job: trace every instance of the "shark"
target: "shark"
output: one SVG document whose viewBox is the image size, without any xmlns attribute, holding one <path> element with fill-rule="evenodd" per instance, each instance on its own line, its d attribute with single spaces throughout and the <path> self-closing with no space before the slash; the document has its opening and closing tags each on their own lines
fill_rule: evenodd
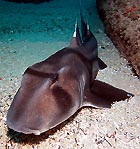
<svg viewBox="0 0 140 149">
<path fill-rule="evenodd" d="M 43 61 L 39 62 L 28 67 L 25 71 L 22 78 L 21 85 L 16 94 L 8 110 L 6 118 L 6 123 L 9 128 L 15 131 L 26 134 L 31 134 L 38 135 L 51 129 L 68 119 L 82 107 L 105 108 L 110 108 L 113 103 L 119 101 L 123 100 L 128 99 L 133 96 L 133 94 L 118 88 L 96 79 L 99 70 L 104 70 L 107 66 L 98 56 L 98 45 L 97 41 L 95 37 L 91 31 L 89 26 L 84 20 L 81 13 L 81 30 L 79 27 L 78 21 L 76 21 L 75 26 L 75 30 L 69 46 L 62 49 L 53 54 Z"/>
</svg>

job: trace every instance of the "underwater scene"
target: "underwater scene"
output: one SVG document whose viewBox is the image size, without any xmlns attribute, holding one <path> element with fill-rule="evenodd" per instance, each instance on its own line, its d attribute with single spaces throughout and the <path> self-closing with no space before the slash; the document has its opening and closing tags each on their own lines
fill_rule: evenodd
<svg viewBox="0 0 140 149">
<path fill-rule="evenodd" d="M 100 6 L 104 5 L 106 11 L 107 8 L 103 0 L 67 0 L 0 0 L 0 149 L 94 149 L 106 149 L 121 148 L 126 149 L 133 148 L 138 149 L 140 145 L 140 116 L 140 93 L 140 82 L 138 76 L 135 74 L 128 58 L 129 54 L 123 55 L 117 44 L 113 42 L 113 30 L 108 31 L 111 28 L 105 28 L 107 23 L 103 17 L 105 12 L 102 9 L 99 13 Z M 28 121 L 30 125 L 28 132 L 17 126 L 25 127 Z M 136 8 L 131 5 L 127 15 Z M 110 6 L 114 6 L 111 0 L 107 1 Z M 47 106 L 43 105 L 45 99 L 47 99 Z M 65 104 L 65 97 L 69 100 Z M 112 36 L 112 41 L 107 35 Z M 44 122 L 49 121 L 48 125 Z M 15 123 L 12 127 L 12 121 Z M 15 122 L 18 118 L 19 122 Z M 117 45 L 118 49 L 114 46 Z M 101 17 L 104 23 L 101 21 Z"/>
</svg>

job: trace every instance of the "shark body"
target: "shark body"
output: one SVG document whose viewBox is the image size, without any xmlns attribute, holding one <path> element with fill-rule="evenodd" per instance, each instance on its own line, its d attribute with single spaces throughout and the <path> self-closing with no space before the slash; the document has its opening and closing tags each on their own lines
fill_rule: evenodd
<svg viewBox="0 0 140 149">
<path fill-rule="evenodd" d="M 120 89 L 114 87 L 103 82 L 96 80 L 97 75 L 99 70 L 108 67 L 98 56 L 98 47 L 96 39 L 83 19 L 81 14 L 81 20 L 82 36 L 81 38 L 78 23 L 76 23 L 75 27 L 75 31 L 72 38 L 71 42 L 69 46 L 57 52 L 52 55 L 47 59 L 41 62 L 35 64 L 27 68 L 24 73 L 20 88 L 16 94 L 10 107 L 7 114 L 7 118 L 6 123 L 9 128 L 21 133 L 28 134 L 32 134 L 39 135 L 44 132 L 56 126 L 64 121 L 74 114 L 78 109 L 85 106 L 89 106 L 99 108 L 109 108 L 113 102 L 123 100 L 130 98 L 132 94 Z"/>
</svg>

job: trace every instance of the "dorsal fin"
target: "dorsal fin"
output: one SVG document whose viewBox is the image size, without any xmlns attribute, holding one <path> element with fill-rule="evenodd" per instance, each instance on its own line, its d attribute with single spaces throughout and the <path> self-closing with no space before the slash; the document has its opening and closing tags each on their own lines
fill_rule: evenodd
<svg viewBox="0 0 140 149">
<path fill-rule="evenodd" d="M 84 43 L 87 37 L 87 23 L 84 21 L 81 9 L 80 10 L 80 15 L 81 21 L 81 25 L 82 39 L 83 44 Z"/>
<path fill-rule="evenodd" d="M 81 1 L 79 1 L 80 3 L 80 11 L 81 25 L 82 38 L 82 42 L 84 46 L 91 47 L 91 43 L 94 48 L 97 47 L 97 41 L 95 37 L 90 30 L 90 29 L 89 25 L 85 22 L 82 14 Z"/>
<path fill-rule="evenodd" d="M 75 31 L 74 31 L 72 39 L 69 47 L 75 48 L 81 46 L 82 44 L 82 42 L 79 29 L 77 21 L 76 20 L 75 27 Z"/>
<path fill-rule="evenodd" d="M 88 24 L 87 26 L 87 31 L 86 35 L 84 39 L 83 46 L 86 50 L 86 52 L 89 56 L 89 59 L 91 60 L 95 59 L 94 60 L 96 59 L 97 61 L 98 55 L 98 48 L 97 41 L 95 37 L 90 30 Z"/>
</svg>

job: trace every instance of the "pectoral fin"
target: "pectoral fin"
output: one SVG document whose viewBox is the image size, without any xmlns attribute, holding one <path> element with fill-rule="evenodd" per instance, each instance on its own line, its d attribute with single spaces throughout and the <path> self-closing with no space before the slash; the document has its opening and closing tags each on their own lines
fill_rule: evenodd
<svg viewBox="0 0 140 149">
<path fill-rule="evenodd" d="M 83 106 L 89 106 L 99 108 L 110 108 L 111 106 L 114 102 L 123 100 L 128 99 L 131 97 L 135 96 L 134 95 L 123 90 L 112 86 L 106 83 L 96 80 L 95 80 L 91 88 L 91 92 L 85 92 L 84 101 Z"/>
<path fill-rule="evenodd" d="M 92 78 L 91 79 L 93 83 L 95 79 L 99 70 L 105 69 L 107 66 L 98 56 L 97 59 L 95 59 L 92 63 Z"/>
<path fill-rule="evenodd" d="M 106 68 L 107 66 L 98 56 L 98 63 L 99 67 L 101 70 Z"/>
</svg>

